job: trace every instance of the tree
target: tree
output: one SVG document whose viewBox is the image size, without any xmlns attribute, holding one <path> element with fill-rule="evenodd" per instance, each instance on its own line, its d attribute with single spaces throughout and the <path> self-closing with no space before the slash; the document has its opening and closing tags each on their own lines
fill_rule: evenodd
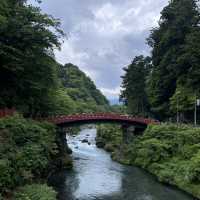
<svg viewBox="0 0 200 200">
<path fill-rule="evenodd" d="M 165 7 L 161 13 L 161 16 L 158 28 L 153 29 L 148 39 L 148 43 L 152 48 L 152 55 L 153 67 L 151 75 L 150 74 L 147 90 L 149 99 L 151 106 L 151 110 L 156 114 L 158 118 L 163 119 L 171 115 L 168 108 L 169 108 L 170 99 L 175 92 L 178 79 L 186 75 L 190 66 L 183 63 L 190 60 L 190 58 L 182 59 L 182 63 L 181 65 L 180 58 L 185 54 L 186 42 L 188 37 L 191 33 L 194 27 L 197 27 L 199 24 L 199 13 L 197 4 L 197 0 L 171 0 L 168 6 Z"/>
<path fill-rule="evenodd" d="M 196 100 L 195 93 L 189 88 L 183 87 L 182 85 L 178 85 L 174 94 L 170 99 L 170 109 L 172 113 L 177 114 L 178 114 L 179 118 L 179 121 L 187 122 L 190 119 L 194 112 L 195 98 Z"/>
<path fill-rule="evenodd" d="M 186 43 L 184 47 L 182 56 L 179 58 L 178 63 L 181 66 L 187 66 L 186 72 L 179 78 L 179 82 L 186 87 L 191 89 L 196 95 L 200 95 L 200 27 L 198 26 L 194 27 L 193 27 L 190 33 L 186 38 Z"/>
<path fill-rule="evenodd" d="M 15 107 L 30 116 L 38 115 L 39 111 L 44 109 L 45 105 L 45 101 L 47 101 L 49 90 L 56 86 L 56 69 L 57 64 L 54 59 L 53 50 L 55 48 L 59 48 L 60 44 L 59 39 L 63 34 L 59 27 L 60 25 L 59 21 L 50 16 L 41 13 L 40 9 L 26 4 L 26 0 L 4 0 L 0 2 L 0 107 Z"/>
<path fill-rule="evenodd" d="M 67 64 L 64 66 L 60 66 L 59 71 L 59 76 L 63 85 L 66 89 L 67 90 L 69 95 L 74 101 L 78 101 L 89 102 L 92 104 L 96 104 L 98 106 L 109 106 L 108 100 L 106 98 L 101 92 L 101 91 L 97 89 L 93 81 L 83 72 L 76 66 L 72 64 Z"/>
<path fill-rule="evenodd" d="M 125 74 L 122 78 L 123 79 L 122 86 L 121 96 L 120 97 L 123 102 L 127 105 L 128 111 L 130 113 L 136 115 L 141 115 L 145 116 L 147 114 L 148 110 L 148 105 L 146 93 L 145 89 L 146 87 L 146 79 L 151 67 L 150 57 L 138 56 L 136 57 L 135 57 L 132 63 L 126 68 L 124 68 Z"/>
</svg>

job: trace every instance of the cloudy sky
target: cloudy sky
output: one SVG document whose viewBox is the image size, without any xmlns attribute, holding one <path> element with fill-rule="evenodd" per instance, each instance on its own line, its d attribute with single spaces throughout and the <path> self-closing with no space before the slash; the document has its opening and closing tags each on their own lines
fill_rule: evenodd
<svg viewBox="0 0 200 200">
<path fill-rule="evenodd" d="M 96 84 L 99 89 L 110 99 L 118 97 L 120 89 L 121 79 L 120 77 L 123 73 L 122 68 L 130 63 L 135 56 L 141 54 L 148 55 L 150 50 L 146 44 L 146 40 L 152 27 L 156 26 L 159 19 L 162 8 L 167 5 L 168 0 L 43 0 L 43 3 L 39 4 L 43 11 L 61 20 L 62 28 L 65 32 L 67 36 L 62 46 L 62 50 L 59 52 L 55 52 L 58 62 L 64 64 L 69 62 L 79 66 Z"/>
</svg>

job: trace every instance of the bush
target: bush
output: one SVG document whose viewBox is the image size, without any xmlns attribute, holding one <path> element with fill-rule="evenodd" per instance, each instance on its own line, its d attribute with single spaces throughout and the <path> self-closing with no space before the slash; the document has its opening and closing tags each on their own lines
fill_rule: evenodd
<svg viewBox="0 0 200 200">
<path fill-rule="evenodd" d="M 46 185 L 32 184 L 34 185 L 27 185 L 21 188 L 20 188 L 18 192 L 16 192 L 15 197 L 16 200 L 56 200 L 56 192 L 50 187 L 49 187 Z"/>
<path fill-rule="evenodd" d="M 33 179 L 42 177 L 47 175 L 49 166 L 54 159 L 58 153 L 58 148 L 56 142 L 56 131 L 54 126 L 50 124 L 46 123 L 41 123 L 30 120 L 27 120 L 19 116 L 5 118 L 0 120 L 0 193 L 3 193 L 12 188 L 26 183 L 32 182 Z"/>
<path fill-rule="evenodd" d="M 191 182 L 195 182 L 200 183 L 200 151 L 192 157 L 189 164 L 188 171 L 188 175 L 190 179 Z"/>
<path fill-rule="evenodd" d="M 155 174 L 160 181 L 174 185 L 175 185 L 199 198 L 200 198 L 200 128 L 196 128 L 191 126 L 183 125 L 179 126 L 172 124 L 162 124 L 160 125 L 150 125 L 145 131 L 143 135 L 135 137 L 132 143 L 126 145 L 122 145 L 119 139 L 119 128 L 114 126 L 101 126 L 98 130 L 97 138 L 102 138 L 107 147 L 108 143 L 109 144 L 121 145 L 121 148 L 115 148 L 115 152 L 112 153 L 112 157 L 116 160 L 125 164 L 131 164 L 139 166 L 146 169 L 153 174 Z"/>
<path fill-rule="evenodd" d="M 14 181 L 15 181 L 13 178 L 13 171 L 10 165 L 10 161 L 7 159 L 1 159 L 0 162 L 0 188 L 4 188 L 4 187 L 8 186 L 12 187 L 14 185 Z"/>
<path fill-rule="evenodd" d="M 154 138 L 142 141 L 141 142 L 141 148 L 137 149 L 136 150 L 136 157 L 135 161 L 137 165 L 138 164 L 142 165 L 142 167 L 147 167 L 151 164 L 155 162 L 157 162 L 161 161 L 166 158 L 169 157 L 170 147 L 168 144 L 163 143 L 159 140 L 155 138 Z"/>
<path fill-rule="evenodd" d="M 120 126 L 118 125 L 111 124 L 108 124 L 104 125 L 99 125 L 97 128 L 97 137 L 96 139 L 99 143 L 100 142 L 104 143 L 103 147 L 104 146 L 109 144 L 111 146 L 118 147 L 122 141 L 122 131 Z"/>
<path fill-rule="evenodd" d="M 197 197 L 200 197 L 200 193 L 197 185 L 200 185 L 200 129 L 195 127 L 187 126 L 179 126 L 171 124 L 164 124 L 160 125 L 152 125 L 147 128 L 143 136 L 134 141 L 131 145 L 134 151 L 133 158 L 133 163 L 138 165 L 148 170 L 152 173 L 156 175 L 160 181 L 168 183 L 175 185 Z"/>
</svg>

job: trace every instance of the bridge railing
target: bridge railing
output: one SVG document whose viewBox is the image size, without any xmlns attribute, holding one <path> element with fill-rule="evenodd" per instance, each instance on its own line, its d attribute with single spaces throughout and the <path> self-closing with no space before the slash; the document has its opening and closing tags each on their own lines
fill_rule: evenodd
<svg viewBox="0 0 200 200">
<path fill-rule="evenodd" d="M 122 114 L 110 113 L 93 113 L 95 114 L 89 113 L 85 113 L 81 114 L 77 114 L 71 115 L 62 116 L 64 115 L 51 117 L 47 120 L 50 122 L 52 122 L 56 124 L 63 123 L 68 123 L 76 121 L 93 120 L 99 120 L 97 119 L 103 120 L 101 119 L 109 120 L 113 120 L 120 121 L 118 120 L 125 121 L 130 122 L 130 123 L 134 122 L 144 124 L 156 124 L 160 123 L 156 120 L 148 118 L 137 117 L 135 116 Z"/>
</svg>

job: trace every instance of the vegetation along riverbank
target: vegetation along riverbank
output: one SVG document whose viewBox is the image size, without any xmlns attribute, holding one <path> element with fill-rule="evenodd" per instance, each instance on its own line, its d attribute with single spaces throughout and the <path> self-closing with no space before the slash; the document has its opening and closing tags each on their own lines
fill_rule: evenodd
<svg viewBox="0 0 200 200">
<path fill-rule="evenodd" d="M 143 135 L 133 137 L 133 140 L 128 144 L 123 144 L 122 139 L 122 131 L 119 126 L 113 125 L 102 125 L 98 127 L 96 142 L 97 140 L 97 146 L 102 147 L 112 153 L 112 158 L 117 161 L 124 164 L 135 165 L 143 168 L 156 176 L 159 181 L 172 185 L 174 185 L 200 199 L 200 149 L 200 128 L 196 128 L 191 126 L 168 124 L 164 124 L 160 125 L 150 125 L 146 130 Z"/>
<path fill-rule="evenodd" d="M 72 167 L 72 163 L 67 151 L 63 152 L 63 148 L 61 148 L 61 142 L 59 139 L 59 135 L 54 126 L 48 123 L 42 123 L 31 120 L 27 120 L 17 114 L 17 116 L 5 118 L 0 120 L 0 199 L 18 199 L 22 200 L 29 199 L 45 199 L 52 200 L 56 199 L 56 192 L 52 188 L 47 186 L 46 181 L 51 172 L 64 167 L 70 168 Z"/>
<path fill-rule="evenodd" d="M 61 142 L 60 134 L 53 125 L 46 123 L 40 123 L 27 118 L 35 119 L 42 118 L 54 115 L 65 115 L 74 113 L 93 112 L 102 112 L 110 109 L 109 102 L 96 87 L 93 81 L 83 72 L 76 66 L 72 64 L 61 64 L 56 61 L 54 53 L 54 49 L 60 49 L 62 41 L 65 35 L 61 29 L 60 21 L 50 15 L 46 14 L 26 0 L 0 0 L 0 110 L 9 109 L 13 108 L 23 115 L 0 119 L 0 199 L 52 200 L 56 198 L 56 193 L 45 184 L 48 174 L 58 168 L 65 167 L 71 167 L 71 161 L 68 154 L 69 152 L 64 139 Z"/>
</svg>

